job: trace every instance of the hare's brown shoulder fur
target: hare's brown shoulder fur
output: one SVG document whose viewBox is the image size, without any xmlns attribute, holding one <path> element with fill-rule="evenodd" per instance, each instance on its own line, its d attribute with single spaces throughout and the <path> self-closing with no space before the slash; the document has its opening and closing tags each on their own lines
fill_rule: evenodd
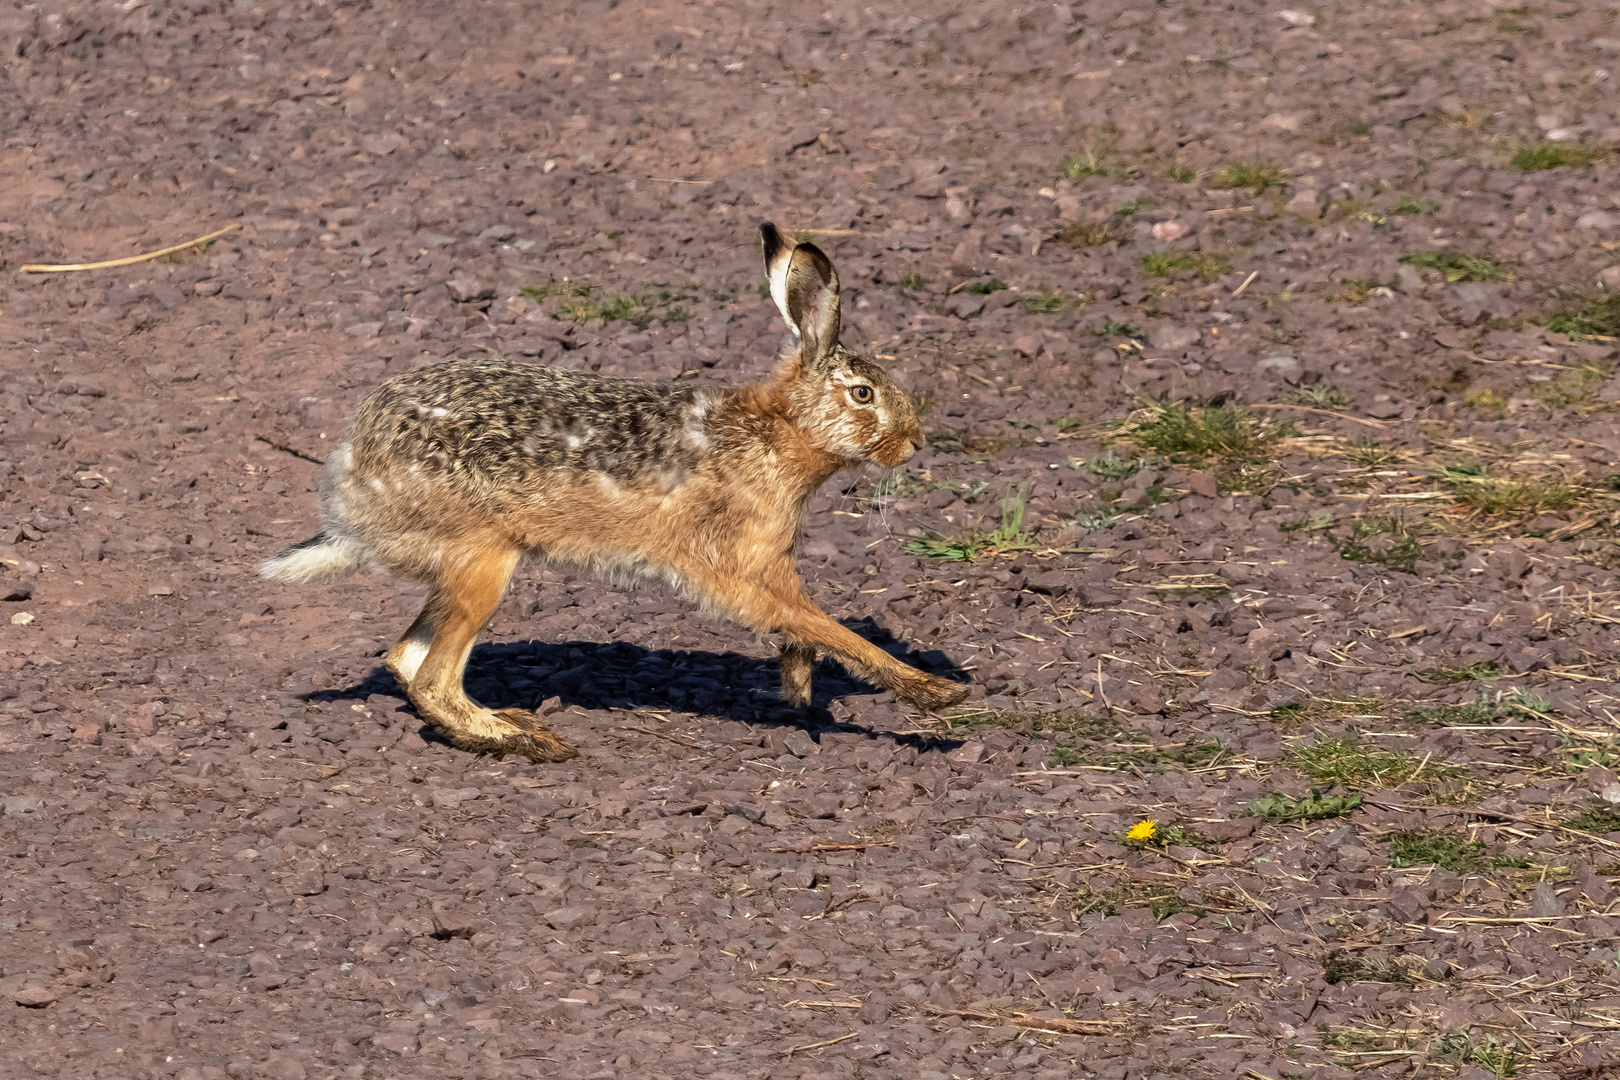
<svg viewBox="0 0 1620 1080">
<path fill-rule="evenodd" d="M 323 534 L 265 561 L 264 575 L 286 581 L 316 580 L 367 562 L 431 585 L 423 611 L 387 660 L 423 717 L 467 749 L 559 760 L 574 750 L 523 710 L 490 711 L 467 698 L 460 682 L 472 640 L 495 609 L 519 559 L 525 555 L 575 565 L 612 578 L 661 578 L 698 603 L 758 631 L 781 631 L 783 696 L 798 705 L 809 701 L 811 669 L 818 650 L 835 656 L 854 672 L 927 709 L 962 700 L 967 688 L 911 669 L 827 617 L 810 601 L 794 571 L 794 551 L 808 498 L 830 475 L 863 459 L 894 467 L 921 446 L 921 432 L 908 400 L 882 368 L 839 347 L 837 273 L 812 245 L 790 245 L 766 225 L 766 256 L 773 294 L 798 341 L 785 349 L 772 379 L 748 386 L 655 385 L 496 359 L 462 360 L 405 373 L 379 386 L 356 410 L 345 442 L 328 461 Z"/>
</svg>

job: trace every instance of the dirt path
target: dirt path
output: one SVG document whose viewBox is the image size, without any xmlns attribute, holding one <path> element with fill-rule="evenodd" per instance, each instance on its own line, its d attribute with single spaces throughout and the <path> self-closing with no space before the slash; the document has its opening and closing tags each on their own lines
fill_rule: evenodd
<svg viewBox="0 0 1620 1080">
<path fill-rule="evenodd" d="M 1605 1077 L 1620 1069 L 1620 693 L 1620 425 L 1618 17 L 1602 6 L 1379 3 L 1281 11 L 1267 5 L 999 4 L 877 6 L 420 4 L 45 3 L 0 8 L 0 995 L 0 1075 L 24 1077 L 1095 1078 Z M 584 753 L 562 767 L 488 761 L 429 742 L 378 661 L 420 599 L 380 577 L 294 590 L 259 580 L 255 562 L 314 529 L 317 470 L 356 398 L 389 374 L 447 357 L 491 353 L 644 378 L 753 378 L 767 369 L 782 327 L 759 289 L 758 221 L 812 233 L 839 264 L 850 343 L 882 355 L 926 408 L 931 447 L 895 477 L 845 475 L 816 499 L 801 562 L 825 609 L 927 665 L 969 669 L 976 694 L 951 718 L 921 718 L 824 665 L 812 711 L 776 704 L 774 648 L 668 599 L 529 569 L 474 655 L 468 690 L 491 705 L 541 706 Z M 21 264 L 117 259 L 235 224 L 208 248 L 109 271 L 23 275 Z"/>
</svg>

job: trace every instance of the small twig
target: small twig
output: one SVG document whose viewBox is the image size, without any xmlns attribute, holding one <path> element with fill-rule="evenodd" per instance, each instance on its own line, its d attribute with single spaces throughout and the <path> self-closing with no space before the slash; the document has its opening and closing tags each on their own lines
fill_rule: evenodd
<svg viewBox="0 0 1620 1080">
<path fill-rule="evenodd" d="M 655 182 L 681 184 L 706 185 L 712 185 L 716 181 L 698 180 L 691 180 L 675 178 L 648 178 L 649 182 Z"/>
<path fill-rule="evenodd" d="M 272 448 L 318 465 L 325 465 L 325 460 L 313 456 L 293 447 L 263 435 L 255 435 L 254 438 L 271 446 Z"/>
<path fill-rule="evenodd" d="M 837 1038 L 815 1043 L 792 1047 L 782 1053 L 790 1058 L 793 1054 L 838 1044 L 858 1037 L 861 1033 L 857 1031 Z"/>
<path fill-rule="evenodd" d="M 1067 1035 L 1098 1035 L 1113 1034 L 1118 1030 L 1118 1026 L 1107 1021 L 1085 1021 L 1062 1018 L 1053 1018 L 1022 1016 L 1002 1016 L 997 1014 L 966 1010 L 946 1009 L 928 1005 L 927 1011 L 934 1015 L 958 1017 L 993 1022 L 998 1024 L 1011 1023 L 1017 1027 Z"/>
<path fill-rule="evenodd" d="M 1252 282 L 1257 278 L 1259 271 L 1254 269 L 1248 276 L 1231 294 L 1234 298 L 1241 295 Z"/>
<path fill-rule="evenodd" d="M 207 242 L 239 227 L 239 223 L 234 222 L 221 229 L 186 242 L 143 254 L 124 258 L 88 263 L 66 264 L 27 264 L 19 268 L 21 272 L 36 273 L 92 270 L 129 265 L 156 258 Z"/>
<path fill-rule="evenodd" d="M 896 845 L 892 842 L 873 842 L 865 843 L 812 844 L 798 847 L 775 847 L 768 850 L 774 853 L 813 853 L 858 850 L 865 850 L 872 847 L 888 847 L 893 849 Z"/>
<path fill-rule="evenodd" d="M 840 912 L 860 902 L 876 901 L 881 898 L 857 892 L 841 900 L 829 901 L 820 914 L 805 917 L 808 922 L 826 918 L 833 914 Z"/>
<path fill-rule="evenodd" d="M 1246 406 L 1250 408 L 1291 409 L 1323 415 L 1345 420 L 1380 429 L 1390 425 L 1384 422 L 1356 417 L 1333 411 L 1299 405 L 1270 403 L 1264 403 Z"/>
<path fill-rule="evenodd" d="M 626 727 L 619 730 L 649 735 L 670 741 L 686 748 L 696 748 L 696 744 L 678 737 L 647 728 L 641 727 Z"/>
</svg>

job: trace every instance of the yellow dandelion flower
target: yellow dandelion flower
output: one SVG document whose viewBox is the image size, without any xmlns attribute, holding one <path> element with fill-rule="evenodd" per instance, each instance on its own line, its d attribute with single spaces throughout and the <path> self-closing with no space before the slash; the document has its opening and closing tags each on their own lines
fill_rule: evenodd
<svg viewBox="0 0 1620 1080">
<path fill-rule="evenodd" d="M 1147 819 L 1136 824 L 1129 831 L 1127 835 L 1128 840 L 1139 841 L 1150 840 L 1156 835 L 1158 824 L 1154 819 Z"/>
</svg>

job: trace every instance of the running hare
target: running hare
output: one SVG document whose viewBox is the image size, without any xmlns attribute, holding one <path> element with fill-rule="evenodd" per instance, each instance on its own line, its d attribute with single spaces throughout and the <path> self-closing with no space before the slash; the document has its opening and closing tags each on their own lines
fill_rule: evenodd
<svg viewBox="0 0 1620 1080">
<path fill-rule="evenodd" d="M 707 611 L 723 614 L 757 632 L 780 631 L 782 694 L 794 705 L 808 703 L 816 652 L 830 654 L 859 676 L 922 708 L 936 709 L 963 701 L 967 686 L 916 671 L 831 619 L 811 602 L 795 572 L 795 551 L 809 496 L 834 473 L 865 460 L 897 467 L 923 445 L 921 428 L 907 398 L 881 367 L 840 347 L 839 281 L 828 257 L 811 243 L 793 244 L 768 223 L 761 227 L 771 292 L 792 333 L 770 381 L 738 387 L 660 386 L 490 358 L 453 361 L 404 373 L 383 383 L 362 402 L 326 468 L 322 533 L 263 562 L 263 576 L 292 584 L 333 577 L 366 562 L 431 585 L 424 609 L 385 660 L 421 716 L 459 748 L 554 762 L 575 756 L 575 748 L 522 709 L 486 709 L 465 696 L 462 676 L 475 636 L 493 614 L 521 557 L 528 555 L 618 578 L 663 579 Z"/>
</svg>

